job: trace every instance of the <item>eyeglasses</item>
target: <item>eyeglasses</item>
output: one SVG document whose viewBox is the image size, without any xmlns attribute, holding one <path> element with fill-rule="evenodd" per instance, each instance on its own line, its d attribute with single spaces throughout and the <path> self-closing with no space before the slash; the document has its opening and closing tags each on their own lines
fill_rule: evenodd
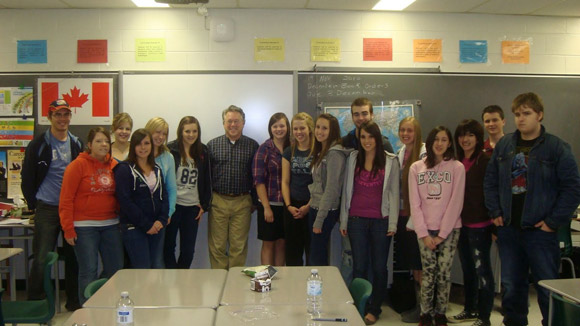
<svg viewBox="0 0 580 326">
<path fill-rule="evenodd" d="M 72 115 L 72 113 L 68 111 L 66 112 L 57 112 L 52 114 L 52 116 L 58 118 L 58 119 L 63 118 L 70 118 Z"/>
</svg>

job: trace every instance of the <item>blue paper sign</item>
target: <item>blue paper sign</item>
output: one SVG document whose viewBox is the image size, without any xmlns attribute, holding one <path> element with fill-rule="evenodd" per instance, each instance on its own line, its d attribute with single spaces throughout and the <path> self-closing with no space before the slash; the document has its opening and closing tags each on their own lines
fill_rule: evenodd
<svg viewBox="0 0 580 326">
<path fill-rule="evenodd" d="M 17 64 L 25 64 L 30 63 L 34 64 L 43 63 L 47 63 L 47 40 L 18 40 L 17 43 Z"/>
<path fill-rule="evenodd" d="M 488 48 L 486 40 L 459 40 L 460 58 L 460 63 L 487 63 Z"/>
</svg>

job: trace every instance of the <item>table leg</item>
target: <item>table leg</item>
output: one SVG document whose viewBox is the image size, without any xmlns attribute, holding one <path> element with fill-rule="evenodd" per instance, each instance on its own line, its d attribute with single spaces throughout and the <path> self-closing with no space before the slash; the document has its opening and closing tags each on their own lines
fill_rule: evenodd
<svg viewBox="0 0 580 326">
<path fill-rule="evenodd" d="M 553 300 L 552 293 L 550 290 L 549 303 L 549 311 L 548 322 L 548 326 L 552 326 L 553 318 Z"/>
</svg>

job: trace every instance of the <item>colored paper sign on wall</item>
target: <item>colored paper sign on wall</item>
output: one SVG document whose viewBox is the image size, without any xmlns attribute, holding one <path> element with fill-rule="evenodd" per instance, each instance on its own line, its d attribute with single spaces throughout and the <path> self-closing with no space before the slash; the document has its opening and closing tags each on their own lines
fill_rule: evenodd
<svg viewBox="0 0 580 326">
<path fill-rule="evenodd" d="M 340 55 L 340 39 L 330 38 L 312 38 L 311 41 L 311 61 L 339 62 L 341 60 Z"/>
<path fill-rule="evenodd" d="M 152 38 L 148 39 L 135 39 L 135 46 L 136 62 L 160 62 L 166 60 L 166 40 L 163 38 Z"/>
<path fill-rule="evenodd" d="M 26 147 L 33 138 L 34 134 L 34 119 L 26 119 L 26 120 L 15 118 L 4 118 L 0 120 L 0 147 Z"/>
<path fill-rule="evenodd" d="M 108 63 L 108 40 L 78 40 L 77 45 L 77 63 Z"/>
<path fill-rule="evenodd" d="M 33 109 L 33 87 L 2 87 L 0 90 L 0 115 L 5 116 L 15 116 L 32 115 Z"/>
<path fill-rule="evenodd" d="M 414 62 L 442 62 L 442 39 L 413 39 L 413 58 Z"/>
<path fill-rule="evenodd" d="M 392 61 L 392 38 L 363 38 L 363 61 Z"/>
<path fill-rule="evenodd" d="M 488 56 L 488 46 L 486 40 L 459 40 L 460 58 L 460 63 L 486 63 Z"/>
<path fill-rule="evenodd" d="M 56 99 L 61 98 L 65 99 L 69 103 L 73 114 L 71 122 L 72 125 L 108 125 L 112 122 L 113 108 L 113 79 L 107 78 L 38 78 L 38 87 L 39 93 L 38 98 L 39 102 L 37 112 L 38 125 L 49 125 L 50 123 L 47 118 L 49 104 Z"/>
<path fill-rule="evenodd" d="M 18 40 L 17 43 L 17 64 L 32 64 L 47 63 L 47 40 Z"/>
<path fill-rule="evenodd" d="M 502 41 L 501 48 L 502 46 L 502 63 L 507 64 L 529 64 L 530 60 L 530 45 L 529 41 Z"/>
<path fill-rule="evenodd" d="M 285 44 L 283 38 L 256 38 L 254 41 L 254 60 L 257 62 L 283 62 L 285 59 Z"/>
<path fill-rule="evenodd" d="M 13 198 L 16 196 L 23 198 L 21 187 L 21 171 L 25 152 L 22 150 L 7 150 L 7 157 L 8 161 L 7 172 L 7 198 Z"/>
</svg>

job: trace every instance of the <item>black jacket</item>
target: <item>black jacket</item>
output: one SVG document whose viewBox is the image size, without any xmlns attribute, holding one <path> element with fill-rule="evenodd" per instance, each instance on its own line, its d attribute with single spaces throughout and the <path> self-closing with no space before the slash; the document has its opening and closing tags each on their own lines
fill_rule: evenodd
<svg viewBox="0 0 580 326">
<path fill-rule="evenodd" d="M 22 178 L 21 189 L 23 194 L 28 204 L 28 208 L 32 210 L 36 208 L 36 194 L 48 172 L 52 159 L 52 148 L 49 142 L 50 128 L 47 131 L 35 137 L 29 144 L 26 149 L 21 172 L 21 180 Z M 83 144 L 79 138 L 68 132 L 68 136 L 70 140 L 71 148 L 71 162 L 82 152 Z"/>
<path fill-rule="evenodd" d="M 488 155 L 482 152 L 479 155 L 471 167 L 466 173 L 464 202 L 461 214 L 461 219 L 463 224 L 471 224 L 478 223 L 490 220 L 487 209 L 485 205 L 483 184 L 487 166 L 490 159 Z"/>
<path fill-rule="evenodd" d="M 209 157 L 207 146 L 202 143 L 202 149 L 201 162 L 196 162 L 198 171 L 198 191 L 199 195 L 200 203 L 204 211 L 208 211 L 211 200 L 212 193 L 211 184 L 210 155 Z M 176 174 L 181 162 L 181 157 L 177 141 L 176 139 L 168 144 L 170 151 L 174 158 L 175 164 Z"/>
</svg>

